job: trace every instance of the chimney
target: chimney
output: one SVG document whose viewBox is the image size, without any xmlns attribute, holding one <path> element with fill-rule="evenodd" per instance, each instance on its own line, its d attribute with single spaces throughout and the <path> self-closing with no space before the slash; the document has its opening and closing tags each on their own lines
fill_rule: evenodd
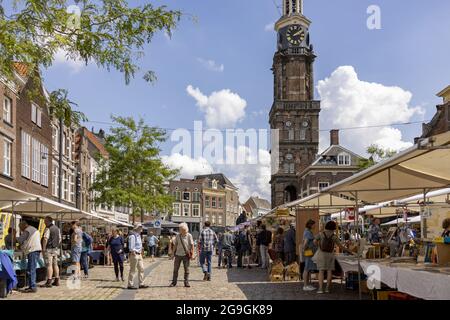
<svg viewBox="0 0 450 320">
<path fill-rule="evenodd" d="M 334 129 L 330 131 L 330 145 L 339 145 L 339 130 L 335 129 Z"/>
</svg>

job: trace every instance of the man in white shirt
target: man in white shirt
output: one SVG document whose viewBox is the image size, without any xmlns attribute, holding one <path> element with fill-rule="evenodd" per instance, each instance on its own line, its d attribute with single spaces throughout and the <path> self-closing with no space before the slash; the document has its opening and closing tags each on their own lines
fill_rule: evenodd
<svg viewBox="0 0 450 320">
<path fill-rule="evenodd" d="M 22 220 L 19 225 L 21 232 L 21 236 L 17 239 L 20 245 L 22 250 L 27 257 L 27 274 L 29 281 L 29 287 L 23 292 L 29 293 L 33 293 L 37 292 L 36 279 L 36 272 L 38 260 L 40 256 L 42 249 L 39 231 L 35 227 L 31 226 L 24 220 Z"/>
</svg>

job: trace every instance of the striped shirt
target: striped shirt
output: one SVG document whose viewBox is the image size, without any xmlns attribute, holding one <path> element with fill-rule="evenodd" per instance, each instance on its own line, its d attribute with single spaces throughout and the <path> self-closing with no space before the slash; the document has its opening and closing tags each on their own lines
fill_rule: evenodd
<svg viewBox="0 0 450 320">
<path fill-rule="evenodd" d="M 209 228 L 204 228 L 201 233 L 200 238 L 201 249 L 204 251 L 208 252 L 212 252 L 214 249 L 215 244 L 219 241 L 216 234 L 213 230 Z"/>
</svg>

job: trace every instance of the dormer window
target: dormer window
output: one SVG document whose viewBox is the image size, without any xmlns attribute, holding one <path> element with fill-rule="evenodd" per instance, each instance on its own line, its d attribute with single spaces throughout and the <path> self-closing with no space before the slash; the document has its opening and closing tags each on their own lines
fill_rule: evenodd
<svg viewBox="0 0 450 320">
<path fill-rule="evenodd" d="M 340 153 L 338 156 L 338 165 L 341 166 L 350 166 L 351 164 L 351 159 L 349 154 L 345 153 Z"/>
<path fill-rule="evenodd" d="M 213 189 L 217 189 L 218 187 L 218 181 L 216 180 L 212 180 L 212 187 Z"/>
</svg>

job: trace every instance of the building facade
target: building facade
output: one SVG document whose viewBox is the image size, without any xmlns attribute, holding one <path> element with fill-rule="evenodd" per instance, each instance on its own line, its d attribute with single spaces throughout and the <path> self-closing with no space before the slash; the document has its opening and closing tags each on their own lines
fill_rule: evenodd
<svg viewBox="0 0 450 320">
<path fill-rule="evenodd" d="M 277 34 L 277 50 L 274 56 L 272 69 L 274 77 L 274 101 L 269 116 L 270 128 L 278 131 L 277 141 L 279 146 L 278 151 L 272 150 L 271 202 L 273 207 L 298 199 L 301 188 L 297 174 L 307 168 L 315 159 L 318 152 L 319 136 L 319 124 L 320 102 L 314 99 L 314 72 L 313 67 L 316 56 L 312 46 L 309 32 L 310 20 L 303 15 L 303 0 L 285 0 L 283 4 L 283 16 L 276 22 L 275 27 Z"/>
<path fill-rule="evenodd" d="M 302 172 L 299 173 L 300 185 L 301 187 L 300 194 L 302 198 L 314 194 L 331 185 L 351 176 L 360 170 L 360 161 L 364 159 L 364 158 L 345 148 L 339 144 L 339 130 L 331 130 L 330 135 L 330 146 L 318 156 L 316 160 Z"/>
<path fill-rule="evenodd" d="M 250 219 L 257 218 L 262 216 L 268 213 L 271 209 L 271 205 L 269 201 L 268 200 L 257 197 L 252 196 L 244 203 L 243 207 L 245 211 L 247 214 L 247 218 Z"/>
<path fill-rule="evenodd" d="M 450 131 L 450 86 L 448 86 L 436 95 L 443 99 L 443 103 L 436 106 L 436 113 L 432 119 L 429 123 L 423 124 L 422 129 L 422 134 L 420 138 L 416 138 L 416 141 L 421 138 L 427 138 L 434 135 Z"/>
</svg>

